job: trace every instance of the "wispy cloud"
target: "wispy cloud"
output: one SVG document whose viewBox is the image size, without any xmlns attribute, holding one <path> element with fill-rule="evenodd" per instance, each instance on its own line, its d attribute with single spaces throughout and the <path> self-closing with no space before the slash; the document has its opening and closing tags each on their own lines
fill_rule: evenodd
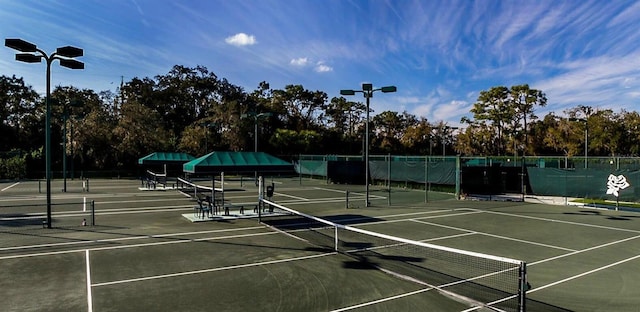
<svg viewBox="0 0 640 312">
<path fill-rule="evenodd" d="M 303 67 L 301 66 L 306 66 L 308 63 L 308 58 L 304 57 L 305 58 L 301 57 L 301 58 L 292 59 L 290 62 L 291 65 L 296 66 Z"/>
<path fill-rule="evenodd" d="M 251 35 L 248 35 L 244 33 L 238 33 L 238 34 L 225 38 L 225 42 L 231 45 L 238 46 L 242 46 L 253 45 L 257 43 L 255 36 Z"/>
<path fill-rule="evenodd" d="M 333 71 L 333 68 L 327 65 L 322 62 L 318 62 L 314 70 L 319 73 L 329 72 Z"/>
<path fill-rule="evenodd" d="M 376 6 L 366 2 L 333 0 L 321 1 L 225 1 L 155 2 L 131 0 L 123 1 L 82 2 L 71 4 L 64 2 L 7 2 L 0 11 L 0 29 L 9 36 L 32 41 L 47 51 L 52 51 L 61 44 L 76 45 L 85 49 L 87 69 L 81 73 L 91 78 L 81 82 L 100 90 L 104 80 L 113 81 L 114 77 L 151 77 L 164 74 L 174 65 L 194 66 L 203 65 L 233 83 L 246 88 L 253 88 L 261 81 L 268 81 L 274 87 L 297 84 L 327 92 L 329 97 L 338 96 L 339 89 L 370 80 L 375 86 L 396 85 L 399 92 L 377 97 L 371 104 L 377 110 L 407 111 L 433 121 L 455 122 L 468 113 L 479 92 L 500 85 L 508 86 L 525 83 L 546 93 L 549 100 L 547 107 L 535 111 L 539 115 L 547 111 L 559 112 L 576 105 L 637 109 L 640 86 L 640 2 L 587 0 L 582 1 L 526 0 L 501 1 L 433 0 L 380 1 Z M 5 73 L 28 77 L 27 83 L 40 84 L 41 74 L 31 67 L 16 63 L 12 52 L 0 50 Z M 79 75 L 56 67 L 55 78 L 65 82 L 67 73 Z M 245 48 L 259 43 L 260 49 Z"/>
</svg>

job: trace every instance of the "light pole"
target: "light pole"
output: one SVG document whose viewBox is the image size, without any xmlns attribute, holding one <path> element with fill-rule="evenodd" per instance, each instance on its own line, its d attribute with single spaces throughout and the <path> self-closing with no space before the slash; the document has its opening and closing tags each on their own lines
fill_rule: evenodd
<svg viewBox="0 0 640 312">
<path fill-rule="evenodd" d="M 397 90 L 396 86 L 387 86 L 375 89 L 374 90 L 371 83 L 362 83 L 362 90 L 340 90 L 340 94 L 346 96 L 355 95 L 355 93 L 363 93 L 364 97 L 366 100 L 366 111 L 365 144 L 364 151 L 365 149 L 365 188 L 366 192 L 365 203 L 365 207 L 370 207 L 369 196 L 369 127 L 370 99 L 375 91 L 382 91 L 383 93 L 387 93 L 396 92 Z"/>
<path fill-rule="evenodd" d="M 254 122 L 254 152 L 257 153 L 258 151 L 258 123 L 259 119 L 268 117 L 272 116 L 272 113 L 268 112 L 263 113 L 249 112 L 251 113 L 246 113 L 241 115 L 241 119 L 248 118 L 253 118 Z M 254 172 L 254 177 L 257 184 L 257 172 L 258 171 Z"/>
<path fill-rule="evenodd" d="M 445 149 L 446 147 L 445 138 L 447 130 L 456 130 L 459 128 L 457 127 L 443 126 L 442 135 L 442 142 L 443 154 L 443 158 L 446 154 Z"/>
<path fill-rule="evenodd" d="M 65 103 L 63 109 L 63 139 L 62 143 L 63 155 L 63 192 L 67 192 L 67 151 L 66 149 L 67 135 L 66 131 L 67 127 L 67 121 L 69 120 L 70 114 L 69 110 L 73 107 L 78 107 L 81 105 L 81 101 L 73 100 L 68 103 Z M 73 131 L 73 129 L 70 130 Z"/>
<path fill-rule="evenodd" d="M 208 154 L 208 145 L 209 129 L 217 126 L 219 124 L 212 122 L 204 122 L 200 124 L 205 128 L 205 154 Z"/>
<path fill-rule="evenodd" d="M 587 169 L 588 165 L 588 122 L 586 118 L 579 120 L 583 122 L 584 122 L 584 126 L 585 142 L 585 153 L 584 168 Z"/>
<path fill-rule="evenodd" d="M 68 46 L 57 48 L 56 51 L 48 55 L 42 50 L 37 48 L 36 45 L 20 39 L 5 39 L 5 46 L 24 53 L 16 53 L 16 60 L 28 63 L 40 63 L 43 58 L 47 62 L 46 73 L 46 100 L 45 135 L 46 191 L 47 221 L 47 228 L 51 228 L 51 136 L 50 121 L 51 117 L 50 96 L 51 65 L 54 60 L 59 60 L 61 66 L 73 69 L 84 69 L 85 64 L 72 58 L 83 56 L 83 50 L 76 47 Z"/>
<path fill-rule="evenodd" d="M 588 167 L 588 123 L 587 118 L 569 118 L 570 121 L 576 121 L 584 123 L 584 133 L 585 137 L 584 154 L 584 168 L 587 169 Z"/>
</svg>

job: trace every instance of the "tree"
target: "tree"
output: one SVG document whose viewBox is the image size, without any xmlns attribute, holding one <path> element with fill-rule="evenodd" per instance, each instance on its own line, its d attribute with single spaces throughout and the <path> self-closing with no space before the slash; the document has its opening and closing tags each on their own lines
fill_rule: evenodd
<svg viewBox="0 0 640 312">
<path fill-rule="evenodd" d="M 589 138 L 589 154 L 595 156 L 616 156 L 624 153 L 621 149 L 623 141 L 624 128 L 622 124 L 622 119 L 620 115 L 616 114 L 610 109 L 600 110 L 590 115 L 588 119 Z"/>
<path fill-rule="evenodd" d="M 373 140 L 371 140 L 371 145 L 375 147 L 371 150 L 386 153 L 390 153 L 399 151 L 401 146 L 400 142 L 406 130 L 409 126 L 406 113 L 401 115 L 396 112 L 386 111 L 377 115 L 372 118 L 372 124 Z"/>
<path fill-rule="evenodd" d="M 316 148 L 321 140 L 320 134 L 312 130 L 306 130 L 298 131 L 286 129 L 277 129 L 275 133 L 268 142 L 275 147 L 279 154 L 297 155 L 298 154 L 307 154 L 317 152 Z"/>
<path fill-rule="evenodd" d="M 284 124 L 285 128 L 299 131 L 309 129 L 317 130 L 322 128 L 327 106 L 326 101 L 328 96 L 325 92 L 319 91 L 310 91 L 306 89 L 301 85 L 287 85 L 284 90 L 273 90 L 272 107 L 278 117 Z"/>
<path fill-rule="evenodd" d="M 43 144 L 44 140 L 44 104 L 38 94 L 29 86 L 25 85 L 23 78 L 0 76 L 0 132 L 3 134 L 0 137 L 0 146 L 7 150 L 15 148 L 27 150 L 32 150 Z"/>
<path fill-rule="evenodd" d="M 170 150 L 171 145 L 170 136 L 170 132 L 166 130 L 159 113 L 135 101 L 126 101 L 122 107 L 122 115 L 117 125 L 113 131 L 115 147 L 118 154 L 119 166 L 128 163 L 134 163 L 141 155 L 145 155 L 151 152 Z"/>
<path fill-rule="evenodd" d="M 430 146 L 432 142 L 431 135 L 433 128 L 429 123 L 427 119 L 421 116 L 414 124 L 408 126 L 400 141 L 403 147 L 403 149 L 407 154 L 430 155 L 431 150 Z"/>
<path fill-rule="evenodd" d="M 543 118 L 540 122 L 536 122 L 531 125 L 531 132 L 534 139 L 533 145 L 538 147 L 536 153 L 541 154 L 552 154 L 568 156 L 572 156 L 577 155 L 580 149 L 580 132 L 577 132 L 574 124 L 569 119 L 559 117 L 552 113 L 550 113 Z"/>
<path fill-rule="evenodd" d="M 634 156 L 636 157 L 640 155 L 640 114 L 637 112 L 628 112 L 623 110 L 621 113 L 620 124 L 624 127 L 622 135 L 622 142 L 623 146 L 622 149 L 627 156 Z"/>
<path fill-rule="evenodd" d="M 173 135 L 179 135 L 183 129 L 196 120 L 206 117 L 208 111 L 213 104 L 220 101 L 224 94 L 217 93 L 219 81 L 214 73 L 210 73 L 205 67 L 201 66 L 194 68 L 190 68 L 178 65 L 176 65 L 165 75 L 156 76 L 157 84 L 155 93 L 157 94 L 155 104 L 152 108 L 156 110 L 161 115 L 164 122 Z"/>
<path fill-rule="evenodd" d="M 534 113 L 535 106 L 545 107 L 547 100 L 546 95 L 541 91 L 529 88 L 528 84 L 512 86 L 510 90 L 510 95 L 514 113 L 513 120 L 514 143 L 517 147 L 517 143 L 518 132 L 520 136 L 524 136 L 524 140 L 523 153 L 529 150 L 528 122 L 537 119 L 537 117 Z"/>
<path fill-rule="evenodd" d="M 515 113 L 513 107 L 509 105 L 509 90 L 503 86 L 492 87 L 489 91 L 481 91 L 479 96 L 470 113 L 473 113 L 475 120 L 472 120 L 463 118 L 462 121 L 471 125 L 475 125 L 486 130 L 490 130 L 494 134 L 491 138 L 489 142 L 482 142 L 488 146 L 494 147 L 491 152 L 498 155 L 505 154 L 505 137 L 504 133 L 507 126 L 514 118 Z M 475 139 L 488 139 L 482 136 Z"/>
</svg>

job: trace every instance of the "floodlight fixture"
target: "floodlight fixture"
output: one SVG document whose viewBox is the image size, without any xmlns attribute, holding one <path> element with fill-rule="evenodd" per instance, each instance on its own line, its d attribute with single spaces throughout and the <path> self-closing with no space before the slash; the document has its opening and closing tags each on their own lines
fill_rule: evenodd
<svg viewBox="0 0 640 312">
<path fill-rule="evenodd" d="M 37 52 L 37 48 L 35 44 L 30 43 L 21 39 L 5 39 L 5 46 L 21 52 Z"/>
<path fill-rule="evenodd" d="M 58 55 L 70 58 L 73 58 L 83 56 L 83 49 L 71 46 L 67 46 L 63 47 L 57 48 L 56 53 Z"/>
<path fill-rule="evenodd" d="M 363 83 L 362 86 L 362 90 L 365 91 L 372 91 L 373 89 L 373 85 L 370 83 Z"/>
<path fill-rule="evenodd" d="M 42 57 L 29 53 L 18 53 L 17 55 L 16 53 L 15 59 L 18 61 L 28 63 L 40 63 L 42 59 Z"/>
<path fill-rule="evenodd" d="M 67 68 L 74 69 L 84 69 L 84 63 L 73 59 L 60 59 L 60 65 Z"/>
<path fill-rule="evenodd" d="M 384 93 L 389 93 L 396 92 L 397 90 L 396 86 L 386 86 L 379 89 Z"/>
</svg>

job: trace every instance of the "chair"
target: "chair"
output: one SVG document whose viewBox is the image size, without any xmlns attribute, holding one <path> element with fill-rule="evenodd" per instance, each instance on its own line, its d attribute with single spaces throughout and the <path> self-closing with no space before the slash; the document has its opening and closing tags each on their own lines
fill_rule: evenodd
<svg viewBox="0 0 640 312">
<path fill-rule="evenodd" d="M 194 207 L 194 214 L 196 214 L 198 218 L 204 219 L 205 215 L 206 214 L 208 218 L 211 212 L 211 208 L 210 203 L 206 201 L 206 199 L 200 196 L 197 196 L 196 200 L 197 200 L 198 205 Z"/>
</svg>

